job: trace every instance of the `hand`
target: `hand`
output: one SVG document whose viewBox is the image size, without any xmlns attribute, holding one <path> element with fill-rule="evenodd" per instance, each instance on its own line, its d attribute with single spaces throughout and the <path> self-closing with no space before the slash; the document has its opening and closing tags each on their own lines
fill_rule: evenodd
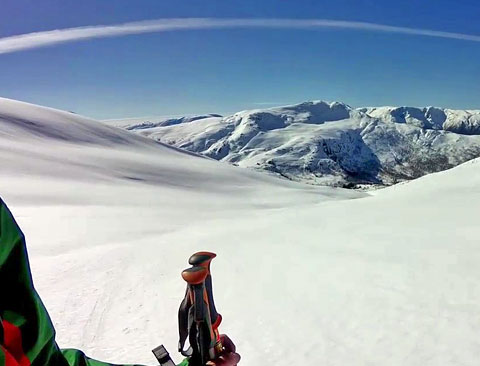
<svg viewBox="0 0 480 366">
<path fill-rule="evenodd" d="M 236 348 L 234 344 L 231 340 L 227 335 L 220 335 L 220 339 L 222 344 L 224 348 L 224 352 L 215 360 L 207 362 L 207 366 L 236 366 L 240 359 L 240 355 L 236 353 Z"/>
</svg>

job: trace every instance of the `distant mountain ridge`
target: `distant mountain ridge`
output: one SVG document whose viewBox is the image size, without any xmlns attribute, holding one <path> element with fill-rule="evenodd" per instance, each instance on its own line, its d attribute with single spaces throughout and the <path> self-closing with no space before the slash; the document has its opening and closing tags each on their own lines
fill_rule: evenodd
<svg viewBox="0 0 480 366">
<path fill-rule="evenodd" d="M 168 144 L 240 166 L 263 170 L 294 180 L 315 184 L 351 187 L 362 185 L 389 185 L 397 182 L 416 178 L 426 174 L 447 169 L 480 156 L 480 110 L 457 110 L 432 107 L 421 108 L 413 107 L 376 107 L 354 108 L 340 102 L 311 101 L 289 106 L 241 111 L 230 116 L 209 115 L 154 122 L 137 122 L 124 124 L 122 127 Z"/>
<path fill-rule="evenodd" d="M 412 107 L 372 107 L 370 108 L 360 108 L 359 110 L 374 118 L 379 118 L 387 122 L 402 123 L 410 124 L 427 129 L 440 129 L 461 134 L 474 135 L 480 134 L 480 110 L 462 110 L 444 109 L 433 107 L 420 108 Z"/>
</svg>

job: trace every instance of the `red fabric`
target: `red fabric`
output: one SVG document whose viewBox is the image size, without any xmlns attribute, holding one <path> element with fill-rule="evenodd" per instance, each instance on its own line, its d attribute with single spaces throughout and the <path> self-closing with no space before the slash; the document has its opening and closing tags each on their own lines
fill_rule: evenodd
<svg viewBox="0 0 480 366">
<path fill-rule="evenodd" d="M 4 344 L 2 347 L 6 356 L 6 366 L 30 366 L 30 361 L 24 353 L 22 345 L 22 337 L 20 329 L 6 320 L 3 320 L 4 338 Z"/>
<path fill-rule="evenodd" d="M 218 328 L 222 321 L 222 317 L 221 314 L 218 314 L 218 316 L 216 320 L 212 326 L 212 327 L 214 330 Z"/>
<path fill-rule="evenodd" d="M 4 354 L 5 362 L 5 366 L 19 366 L 18 362 L 15 359 L 3 346 L 0 346 L 1 350 Z"/>
</svg>

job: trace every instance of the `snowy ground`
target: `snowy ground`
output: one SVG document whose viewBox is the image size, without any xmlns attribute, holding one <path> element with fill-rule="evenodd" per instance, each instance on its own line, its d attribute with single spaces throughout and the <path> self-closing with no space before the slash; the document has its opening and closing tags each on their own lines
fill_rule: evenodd
<svg viewBox="0 0 480 366">
<path fill-rule="evenodd" d="M 0 99 L 0 195 L 6 200 L 26 235 L 35 283 L 55 323 L 60 346 L 81 348 L 93 357 L 113 362 L 156 364 L 149 350 L 163 342 L 175 356 L 177 340 L 176 312 L 185 288 L 179 274 L 191 252 L 204 249 L 219 253 L 212 267 L 217 308 L 224 318 L 221 329 L 236 341 L 244 365 L 419 365 L 477 365 L 480 358 L 480 255 L 478 213 L 480 205 L 480 160 L 367 195 L 347 190 L 300 185 L 182 152 L 147 139 L 70 114 Z"/>
</svg>

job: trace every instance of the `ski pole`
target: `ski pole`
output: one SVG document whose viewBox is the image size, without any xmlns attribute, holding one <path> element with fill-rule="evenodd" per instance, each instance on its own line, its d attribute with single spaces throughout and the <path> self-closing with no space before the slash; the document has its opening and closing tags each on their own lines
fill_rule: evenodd
<svg viewBox="0 0 480 366">
<path fill-rule="evenodd" d="M 213 293 L 212 278 L 210 268 L 211 261 L 216 257 L 216 253 L 206 252 L 197 252 L 190 257 L 189 262 L 192 266 L 182 272 L 182 278 L 187 282 L 187 286 L 184 298 L 180 305 L 178 313 L 179 331 L 179 340 L 178 349 L 181 354 L 187 357 L 189 366 L 205 366 L 208 361 L 216 359 L 224 350 L 219 333 L 218 328 L 222 320 L 221 316 L 216 310 L 213 297 Z M 164 346 L 162 345 L 153 350 L 154 354 L 161 366 L 175 366 Z M 187 350 L 183 348 L 188 337 L 190 346 Z"/>
<path fill-rule="evenodd" d="M 208 275 L 208 270 L 200 266 L 194 266 L 183 271 L 182 276 L 188 285 L 187 296 L 191 305 L 188 314 L 188 333 L 190 345 L 192 349 L 191 355 L 189 363 L 195 366 L 204 366 L 207 361 L 215 359 L 216 355 L 215 347 L 217 340 L 212 327 L 209 307 L 208 296 L 206 289 L 205 282 Z"/>
<path fill-rule="evenodd" d="M 218 328 L 222 320 L 222 316 L 217 312 L 214 301 L 213 295 L 213 291 L 212 278 L 210 268 L 211 262 L 216 256 L 216 254 L 211 252 L 202 251 L 194 254 L 189 258 L 189 263 L 193 266 L 199 266 L 204 268 L 208 270 L 207 276 L 205 280 L 205 287 L 207 292 L 210 316 L 210 319 L 216 340 L 215 349 L 216 353 L 219 354 L 223 351 L 223 347 L 220 340 L 220 336 Z"/>
</svg>

